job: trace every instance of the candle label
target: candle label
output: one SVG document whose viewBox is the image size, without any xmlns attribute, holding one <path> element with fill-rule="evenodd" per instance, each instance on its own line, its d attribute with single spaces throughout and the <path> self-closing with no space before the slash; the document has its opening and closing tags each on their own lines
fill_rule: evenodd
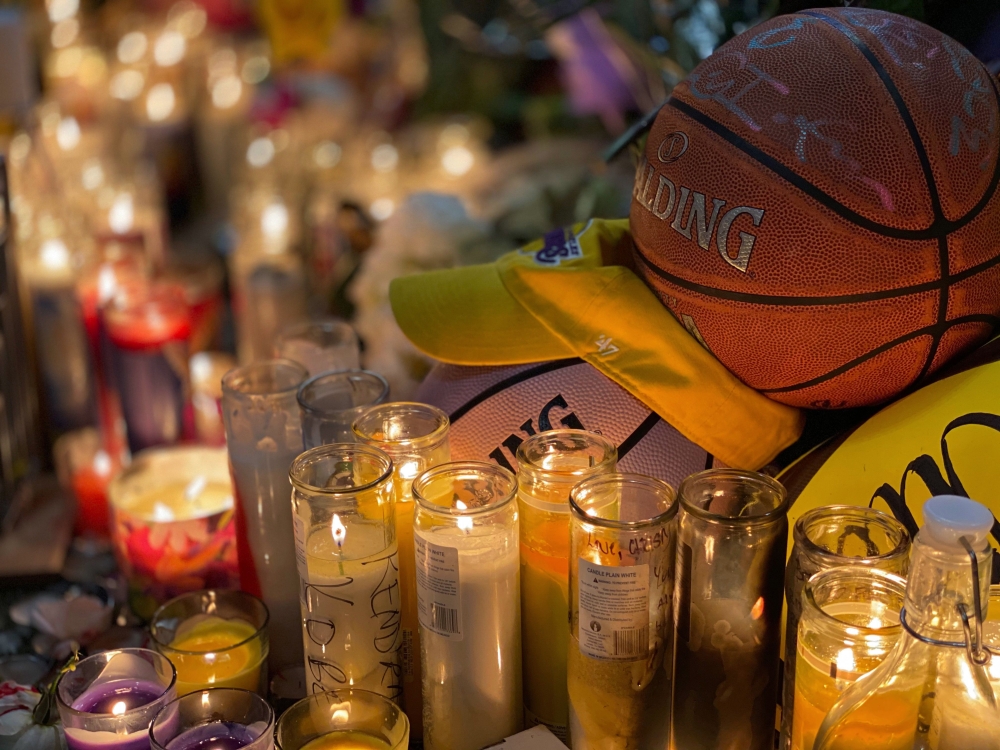
<svg viewBox="0 0 1000 750">
<path fill-rule="evenodd" d="M 462 640 L 462 616 L 460 590 L 459 557 L 457 548 L 437 545 L 429 542 L 419 536 L 415 536 L 415 547 L 418 611 L 419 622 L 422 626 L 443 637 L 458 641 Z"/>
<path fill-rule="evenodd" d="M 578 637 L 581 651 L 594 659 L 633 660 L 647 656 L 649 644 L 649 565 L 623 566 L 604 566 L 579 557 L 579 620 Z"/>
</svg>

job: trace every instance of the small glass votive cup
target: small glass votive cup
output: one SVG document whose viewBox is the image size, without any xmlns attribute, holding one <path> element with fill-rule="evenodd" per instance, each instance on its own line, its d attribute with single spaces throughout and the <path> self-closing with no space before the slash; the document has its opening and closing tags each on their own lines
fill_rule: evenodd
<svg viewBox="0 0 1000 750">
<path fill-rule="evenodd" d="M 360 368 L 360 346 L 357 334 L 347 322 L 331 318 L 324 320 L 295 324 L 283 330 L 277 338 L 275 345 L 275 356 L 292 360 L 300 363 L 314 376 L 331 371 L 356 370 Z"/>
<path fill-rule="evenodd" d="M 296 703 L 281 716 L 276 729 L 276 746 L 281 750 L 356 750 L 360 748 L 386 747 L 390 750 L 403 750 L 408 747 L 410 730 L 409 722 L 403 710 L 387 698 L 373 692 L 357 689 L 344 689 L 312 695 Z"/>
<path fill-rule="evenodd" d="M 237 688 L 265 695 L 267 686 L 268 629 L 269 615 L 266 605 L 255 596 L 239 590 L 203 590 L 179 596 L 160 607 L 151 619 L 150 632 L 156 648 L 172 662 L 177 672 L 177 694 L 181 696 L 208 688 Z"/>
<path fill-rule="evenodd" d="M 176 697 L 176 672 L 169 660 L 157 652 L 146 649 L 121 649 L 96 654 L 80 661 L 73 670 L 62 675 L 56 688 L 58 708 L 70 750 L 149 750 L 149 726 L 156 714 Z"/>
<path fill-rule="evenodd" d="M 154 718 L 149 728 L 150 750 L 271 750 L 274 745 L 275 714 L 266 701 L 254 692 L 232 688 L 214 688 L 194 692 L 166 704 Z"/>
<path fill-rule="evenodd" d="M 304 447 L 308 449 L 334 443 L 348 443 L 356 441 L 351 425 L 367 408 L 384 402 L 389 396 L 389 385 L 381 375 L 364 370 L 345 370 L 340 372 L 325 373 L 312 377 L 302 384 L 298 391 L 297 398 L 301 413 Z"/>
</svg>

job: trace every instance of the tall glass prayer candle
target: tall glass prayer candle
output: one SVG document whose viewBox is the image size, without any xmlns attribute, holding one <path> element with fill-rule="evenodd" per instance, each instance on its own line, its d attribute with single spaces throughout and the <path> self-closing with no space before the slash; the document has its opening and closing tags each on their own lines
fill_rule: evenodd
<svg viewBox="0 0 1000 750">
<path fill-rule="evenodd" d="M 414 479 L 431 467 L 450 461 L 449 418 L 442 410 L 429 405 L 405 402 L 376 405 L 366 411 L 353 423 L 353 432 L 359 441 L 379 448 L 390 456 L 394 465 L 395 514 L 399 555 L 399 570 L 402 629 L 403 704 L 411 724 L 411 737 L 422 738 L 421 664 L 413 538 L 414 499 L 410 488 Z"/>
<path fill-rule="evenodd" d="M 243 591 L 205 590 L 180 596 L 163 605 L 153 616 L 149 631 L 157 649 L 171 660 L 177 671 L 177 693 L 182 696 L 200 690 L 219 687 L 238 688 L 266 695 L 267 681 L 266 661 L 269 643 L 267 628 L 268 614 L 266 606 L 256 597 Z"/>
<path fill-rule="evenodd" d="M 63 674 L 56 688 L 58 708 L 70 750 L 150 750 L 149 728 L 152 720 L 162 708 L 176 697 L 174 668 L 164 656 L 146 649 L 122 649 L 98 653 L 79 662 L 74 669 Z"/>
<path fill-rule="evenodd" d="M 1000 586 L 994 585 L 990 587 L 986 618 L 983 624 L 983 639 L 986 645 L 997 654 L 1000 654 Z M 1000 699 L 1000 656 L 994 655 L 986 669 L 996 698 Z"/>
<path fill-rule="evenodd" d="M 288 473 L 294 459 L 303 451 L 301 426 L 296 394 L 307 373 L 301 365 L 285 360 L 269 360 L 240 367 L 228 373 L 223 380 L 223 411 L 231 470 L 236 497 L 237 542 L 239 550 L 240 588 L 262 598 L 271 614 L 269 669 L 274 674 L 286 667 L 295 667 L 303 662 L 295 551 Z"/>
<path fill-rule="evenodd" d="M 328 319 L 320 321 L 295 324 L 283 330 L 277 338 L 275 356 L 286 358 L 304 365 L 312 377 L 330 371 L 356 370 L 360 368 L 360 348 L 358 336 L 352 327 L 344 321 L 335 319 Z"/>
<path fill-rule="evenodd" d="M 188 348 L 191 331 L 190 314 L 178 286 L 155 283 L 124 287 L 102 311 L 111 368 L 114 372 L 114 382 L 120 397 L 130 450 L 134 453 L 149 447 L 174 444 L 193 435 L 193 420 L 189 398 Z"/>
<path fill-rule="evenodd" d="M 803 605 L 802 592 L 808 579 L 819 571 L 846 565 L 856 565 L 905 575 L 909 565 L 910 538 L 903 525 L 893 517 L 873 509 L 855 506 L 825 506 L 808 511 L 797 520 L 793 529 L 793 547 L 785 575 L 786 616 L 782 708 L 782 742 L 784 748 L 790 742 L 794 711 L 796 657 L 798 624 Z"/>
<path fill-rule="evenodd" d="M 256 255 L 246 258 L 238 251 L 232 259 L 233 311 L 237 333 L 239 359 L 243 362 L 265 359 L 273 354 L 278 333 L 289 326 L 308 319 L 307 302 L 308 292 L 302 260 L 295 254 Z"/>
<path fill-rule="evenodd" d="M 306 450 L 293 462 L 290 472 L 301 607 L 307 694 L 350 686 L 375 691 L 395 701 L 400 699 L 402 688 L 399 649 L 401 643 L 398 565 L 391 459 L 379 449 L 357 444 L 335 444 Z"/>
<path fill-rule="evenodd" d="M 225 445 L 225 431 L 222 415 L 222 380 L 226 373 L 236 366 L 235 358 L 228 353 L 203 351 L 193 355 L 190 360 L 191 383 L 195 430 L 198 442 L 209 445 Z"/>
<path fill-rule="evenodd" d="M 668 747 L 672 669 L 672 607 L 677 505 L 674 489 L 660 480 L 637 474 L 614 474 L 592 477 L 578 484 L 571 493 L 570 638 L 568 673 L 571 742 L 574 750 L 643 750 Z"/>
<path fill-rule="evenodd" d="M 57 475 L 62 486 L 71 490 L 76 501 L 74 534 L 107 539 L 110 535 L 110 510 L 108 498 L 108 488 L 113 476 L 119 471 L 120 465 L 104 448 L 99 431 L 93 428 L 85 428 L 62 435 L 53 446 L 53 456 Z"/>
<path fill-rule="evenodd" d="M 490 463 L 469 461 L 443 464 L 423 473 L 413 482 L 415 558 L 423 672 L 424 746 L 429 750 L 475 750 L 495 744 L 520 730 L 523 723 L 521 661 L 518 527 L 517 480 L 508 470 Z"/>
<path fill-rule="evenodd" d="M 569 580 L 570 534 L 569 498 L 571 489 L 584 478 L 614 472 L 617 460 L 617 447 L 601 435 L 580 430 L 561 429 L 540 433 L 523 442 L 517 449 L 518 471 L 518 503 L 521 520 L 520 546 L 525 723 L 529 726 L 543 723 L 568 744 L 567 656 L 569 651 Z"/>
<path fill-rule="evenodd" d="M 190 311 L 192 330 L 190 345 L 190 352 L 195 353 L 218 348 L 221 330 L 221 315 L 225 303 L 222 288 L 224 280 L 224 268 L 215 258 L 172 260 L 165 272 L 165 277 L 182 289 L 186 305 Z"/>
<path fill-rule="evenodd" d="M 249 691 L 227 687 L 199 690 L 178 698 L 164 706 L 151 723 L 149 733 L 151 750 L 273 750 L 274 744 L 275 714 L 265 699 Z"/>
<path fill-rule="evenodd" d="M 238 581 L 238 569 L 233 492 L 224 449 L 191 446 L 153 449 L 140 454 L 126 470 L 112 481 L 109 492 L 112 515 L 112 535 L 117 560 L 129 583 L 129 600 L 134 612 L 144 619 L 150 618 L 160 604 L 182 593 L 207 587 L 234 588 Z"/>
<path fill-rule="evenodd" d="M 759 473 L 715 468 L 692 475 L 681 483 L 674 599 L 675 634 L 671 746 L 674 750 L 773 750 L 781 633 L 782 583 L 787 545 L 787 497 L 781 484 Z"/>
<path fill-rule="evenodd" d="M 340 372 L 324 373 L 311 378 L 302 385 L 297 396 L 302 416 L 302 424 L 305 448 L 311 448 L 333 443 L 355 442 L 352 424 L 367 408 L 384 402 L 389 396 L 389 385 L 381 375 L 366 370 L 347 370 Z"/>
<path fill-rule="evenodd" d="M 403 710 L 382 695 L 367 690 L 346 688 L 311 695 L 295 704 L 281 715 L 275 734 L 276 747 L 282 750 L 406 750 L 409 746 L 409 722 Z"/>
<path fill-rule="evenodd" d="M 850 564 L 818 572 L 806 582 L 802 596 L 801 617 L 798 623 L 795 682 L 795 710 L 789 738 L 791 750 L 812 750 L 820 725 L 843 691 L 882 662 L 898 640 L 902 631 L 899 615 L 905 599 L 906 580 L 898 575 L 868 566 Z M 892 719 L 886 716 L 881 719 L 888 725 Z"/>
</svg>

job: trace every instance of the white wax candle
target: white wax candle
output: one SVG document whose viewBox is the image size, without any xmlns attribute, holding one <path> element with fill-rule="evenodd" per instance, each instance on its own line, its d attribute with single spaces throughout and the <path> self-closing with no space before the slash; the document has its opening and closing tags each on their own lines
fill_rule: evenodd
<svg viewBox="0 0 1000 750">
<path fill-rule="evenodd" d="M 415 538 L 422 661 L 424 674 L 424 739 L 426 750 L 478 750 L 516 732 L 522 725 L 519 560 L 516 532 L 508 529 L 501 534 L 475 535 L 459 527 L 438 527 L 429 532 L 415 529 Z"/>
<path fill-rule="evenodd" d="M 346 687 L 366 689 L 396 700 L 402 690 L 398 650 L 401 642 L 397 547 L 395 539 L 386 544 L 384 525 L 356 517 L 342 519 L 335 515 L 331 524 L 314 528 L 306 534 L 305 521 L 299 516 L 295 517 L 307 689 L 309 693 Z"/>
</svg>

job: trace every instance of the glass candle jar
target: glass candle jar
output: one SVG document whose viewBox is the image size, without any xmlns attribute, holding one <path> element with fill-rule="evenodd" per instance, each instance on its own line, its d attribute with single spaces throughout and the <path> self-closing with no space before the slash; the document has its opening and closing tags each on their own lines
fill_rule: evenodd
<svg viewBox="0 0 1000 750">
<path fill-rule="evenodd" d="M 983 624 L 983 641 L 994 653 L 987 668 L 988 675 L 996 698 L 1000 701 L 1000 586 L 992 585 L 989 590 L 986 618 Z"/>
<path fill-rule="evenodd" d="M 235 588 L 239 582 L 233 492 L 224 448 L 190 446 L 151 449 L 140 454 L 129 467 L 112 481 L 109 492 L 112 520 L 112 536 L 117 560 L 129 583 L 129 600 L 134 612 L 147 620 L 164 601 L 183 593 L 208 587 Z"/>
<path fill-rule="evenodd" d="M 798 625 L 796 681 L 794 687 L 796 708 L 790 733 L 790 747 L 794 750 L 811 750 L 823 719 L 845 689 L 882 662 L 902 634 L 899 613 L 904 603 L 906 580 L 895 574 L 864 566 L 847 565 L 822 571 L 807 580 L 802 596 L 801 617 Z"/>
<path fill-rule="evenodd" d="M 180 596 L 162 606 L 152 617 L 150 632 L 156 648 L 171 660 L 177 671 L 177 693 L 181 696 L 203 689 L 220 687 L 244 689 L 267 695 L 268 613 L 263 601 L 243 591 L 205 590 Z"/>
<path fill-rule="evenodd" d="M 520 538 L 524 695 L 525 723 L 529 726 L 543 723 L 564 742 L 568 742 L 567 656 L 569 651 L 569 627 L 570 491 L 580 481 L 592 476 L 613 473 L 617 460 L 617 446 L 601 435 L 580 430 L 560 429 L 540 433 L 525 440 L 517 449 L 518 473 L 518 504 L 521 527 Z"/>
<path fill-rule="evenodd" d="M 422 738 L 421 663 L 418 624 L 413 532 L 414 520 L 414 497 L 410 489 L 415 477 L 432 467 L 450 461 L 449 417 L 438 408 L 420 403 L 395 402 L 371 407 L 356 419 L 352 427 L 356 440 L 383 450 L 393 461 L 395 496 L 395 518 L 398 544 L 402 637 L 403 704 L 410 721 L 411 737 Z"/>
<path fill-rule="evenodd" d="M 521 661 L 518 526 L 515 477 L 507 470 L 490 463 L 469 461 L 444 464 L 425 472 L 412 483 L 416 507 L 413 519 L 419 617 L 423 667 L 424 746 L 429 750 L 476 750 L 498 743 L 522 727 Z"/>
<path fill-rule="evenodd" d="M 267 701 L 250 691 L 220 687 L 196 691 L 166 704 L 155 717 L 149 729 L 151 750 L 272 750 L 274 743 L 275 715 Z"/>
<path fill-rule="evenodd" d="M 290 472 L 302 625 L 307 693 L 357 686 L 398 701 L 401 693 L 400 642 L 400 606 L 391 458 L 378 449 L 359 444 L 335 444 L 307 450 L 293 462 Z"/>
<path fill-rule="evenodd" d="M 674 489 L 660 480 L 637 474 L 612 474 L 586 478 L 571 493 L 570 636 L 568 675 L 570 734 L 573 750 L 666 748 L 669 739 L 673 625 L 672 608 L 677 505 Z"/>
<path fill-rule="evenodd" d="M 366 690 L 354 689 L 340 689 L 310 696 L 296 703 L 283 714 L 278 722 L 275 738 L 278 750 L 406 750 L 409 745 L 409 722 L 403 710 L 383 696 Z"/>
<path fill-rule="evenodd" d="M 719 750 L 738 747 L 742 750 L 773 750 L 774 740 L 783 593 L 782 585 L 787 545 L 787 498 L 783 487 L 776 481 L 759 473 L 727 469 L 713 469 L 694 474 L 681 483 L 674 600 L 675 637 L 674 662 L 671 746 L 685 750 Z"/>
<path fill-rule="evenodd" d="M 360 346 L 357 334 L 347 322 L 335 319 L 329 319 L 320 321 L 296 324 L 283 330 L 277 338 L 275 356 L 286 358 L 298 362 L 307 368 L 311 376 L 333 371 L 356 370 L 360 368 Z"/>
<path fill-rule="evenodd" d="M 383 402 L 389 397 L 389 385 L 383 377 L 375 373 L 363 370 L 346 370 L 342 372 L 325 373 L 315 376 L 304 382 L 297 394 L 298 402 L 301 412 L 305 449 L 333 443 L 355 442 L 352 424 L 367 408 Z"/>
<path fill-rule="evenodd" d="M 99 653 L 80 661 L 74 669 L 63 674 L 56 688 L 58 708 L 70 750 L 150 750 L 149 726 L 153 719 L 165 705 L 175 699 L 175 669 L 164 656 L 146 649 L 123 649 Z"/>
<path fill-rule="evenodd" d="M 794 714 L 796 657 L 798 624 L 803 605 L 802 593 L 807 580 L 819 571 L 846 565 L 856 565 L 905 575 L 909 565 L 910 539 L 903 525 L 893 517 L 874 509 L 855 506 L 827 506 L 813 509 L 803 514 L 796 522 L 793 529 L 793 547 L 785 575 L 786 616 L 782 708 L 782 738 L 785 747 L 789 741 Z"/>
<path fill-rule="evenodd" d="M 288 472 L 293 461 L 303 450 L 301 423 L 295 394 L 308 375 L 302 365 L 286 360 L 268 360 L 233 369 L 223 379 L 223 411 L 230 465 L 236 497 L 237 540 L 239 548 L 240 588 L 261 598 L 270 612 L 270 635 L 269 668 L 273 677 L 287 667 L 297 668 L 302 662 L 299 597 L 296 588 L 297 575 Z"/>
</svg>

